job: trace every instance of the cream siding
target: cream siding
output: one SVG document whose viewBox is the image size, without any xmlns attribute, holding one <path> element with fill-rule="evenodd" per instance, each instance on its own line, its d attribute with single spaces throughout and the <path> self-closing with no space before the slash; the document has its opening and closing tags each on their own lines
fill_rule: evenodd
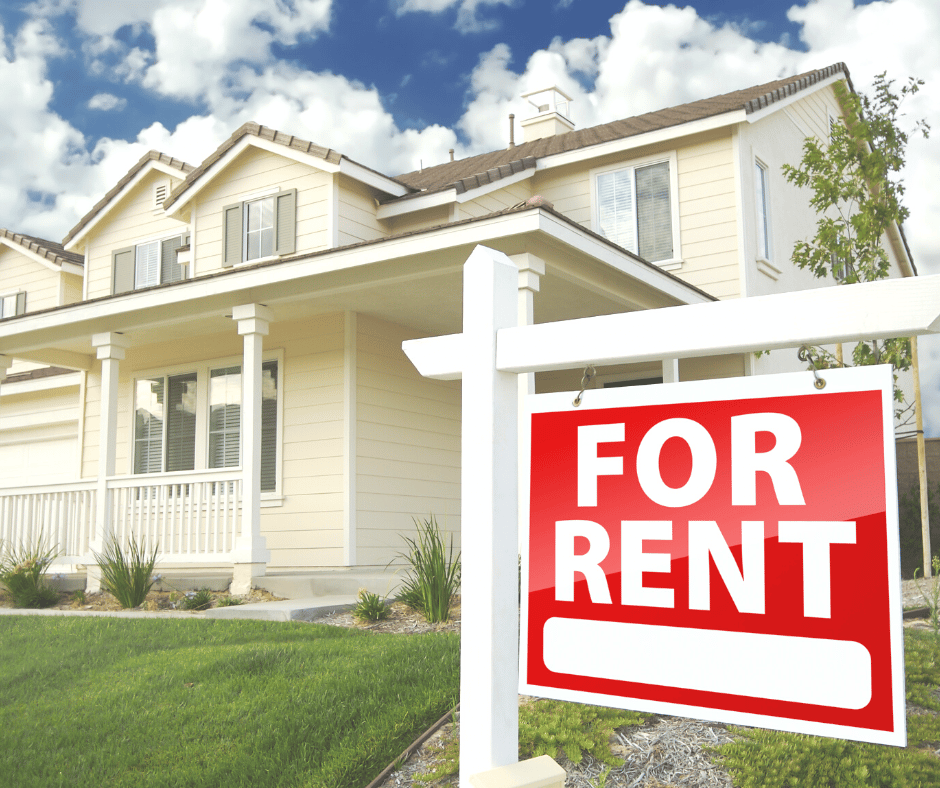
<svg viewBox="0 0 940 788">
<path fill-rule="evenodd" d="M 109 211 L 100 224 L 91 231 L 86 241 L 86 249 L 90 249 L 90 255 L 86 256 L 87 295 L 89 299 L 110 295 L 112 291 L 112 253 L 117 250 L 135 245 L 141 241 L 169 237 L 187 232 L 189 225 L 168 217 L 161 211 L 155 211 L 153 204 L 153 187 L 155 182 L 168 179 L 165 174 L 157 170 L 152 170 L 122 199 Z M 176 187 L 182 181 L 171 178 L 171 189 Z"/>
<path fill-rule="evenodd" d="M 529 180 L 525 180 L 504 188 L 493 191 L 462 203 L 457 204 L 457 219 L 476 218 L 506 209 L 523 202 L 531 196 Z"/>
<path fill-rule="evenodd" d="M 592 229 L 592 208 L 591 185 L 588 169 L 591 165 L 572 165 L 536 173 L 531 183 L 532 194 L 539 194 L 552 203 L 555 210 L 588 229 Z"/>
<path fill-rule="evenodd" d="M 223 208 L 264 191 L 297 188 L 296 219 L 296 255 L 330 247 L 329 218 L 333 176 L 292 159 L 250 146 L 241 153 L 201 192 L 194 197 L 196 218 L 196 247 L 194 251 L 194 275 L 199 276 L 222 271 Z"/>
<path fill-rule="evenodd" d="M 385 237 L 389 234 L 387 229 L 376 217 L 376 194 L 363 184 L 343 176 L 334 176 L 340 178 L 338 193 L 339 199 L 339 246 L 374 240 Z"/>
<path fill-rule="evenodd" d="M 75 477 L 77 456 L 78 384 L 49 390 L 16 394 L 16 384 L 3 384 L 4 393 L 0 407 L 0 487 L 7 487 L 72 481 Z"/>
<path fill-rule="evenodd" d="M 451 221 L 451 212 L 456 203 L 431 208 L 426 210 L 395 217 L 385 222 L 390 233 L 398 234 L 423 230 L 441 226 Z"/>
<path fill-rule="evenodd" d="M 61 304 L 64 305 L 77 303 L 82 300 L 83 280 L 82 276 L 75 274 L 64 273 L 60 274 L 62 281 L 62 289 Z M 26 307 L 29 308 L 28 302 Z"/>
<path fill-rule="evenodd" d="M 441 527 L 454 534 L 455 546 L 459 546 L 460 480 L 460 383 L 422 379 L 401 349 L 402 341 L 420 336 L 411 330 L 360 314 L 357 320 L 358 330 L 357 353 L 357 553 L 359 565 L 385 565 L 405 546 L 399 534 L 413 532 L 413 517 L 426 518 L 433 513 Z"/>
<path fill-rule="evenodd" d="M 41 263 L 27 255 L 4 245 L 0 245 L 0 297 L 22 291 L 27 292 L 26 307 L 28 312 L 59 306 L 59 271 L 51 270 Z"/>
</svg>

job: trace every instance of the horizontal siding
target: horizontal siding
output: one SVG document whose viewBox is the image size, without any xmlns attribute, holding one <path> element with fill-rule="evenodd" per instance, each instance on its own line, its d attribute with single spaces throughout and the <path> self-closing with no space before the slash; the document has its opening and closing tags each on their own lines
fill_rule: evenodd
<svg viewBox="0 0 940 788">
<path fill-rule="evenodd" d="M 205 190 L 196 197 L 196 242 L 194 270 L 196 276 L 213 273 L 222 269 L 223 208 L 240 201 L 249 195 L 272 188 L 297 189 L 296 221 L 296 254 L 329 248 L 328 220 L 332 186 L 332 175 L 285 157 L 255 148 L 249 147 L 227 166 Z"/>
<path fill-rule="evenodd" d="M 341 176 L 338 192 L 339 200 L 339 244 L 344 245 L 379 239 L 388 236 L 388 230 L 376 217 L 375 195 L 369 188 L 360 183 Z"/>
<path fill-rule="evenodd" d="M 677 171 L 682 260 L 682 267 L 674 272 L 682 279 L 720 298 L 740 297 L 740 283 L 734 162 L 731 137 L 722 137 L 677 149 Z"/>
<path fill-rule="evenodd" d="M 59 306 L 59 277 L 63 275 L 56 271 L 51 270 L 38 261 L 3 244 L 0 248 L 0 296 L 22 291 L 27 293 L 26 307 L 28 312 Z"/>
<path fill-rule="evenodd" d="M 462 203 L 458 203 L 458 219 L 475 218 L 506 209 L 526 200 L 531 196 L 530 187 L 530 181 L 525 180 L 519 183 L 513 184 L 505 188 L 493 191 Z"/>
<path fill-rule="evenodd" d="M 87 259 L 88 299 L 112 294 L 112 251 L 134 245 L 142 240 L 179 234 L 188 231 L 188 224 L 170 218 L 161 213 L 153 213 L 153 186 L 156 181 L 165 180 L 167 176 L 154 169 L 145 178 L 108 212 L 102 221 L 89 235 L 87 242 L 89 254 Z M 182 181 L 171 179 L 171 185 L 174 189 Z"/>
<path fill-rule="evenodd" d="M 531 183 L 532 194 L 539 194 L 551 202 L 555 209 L 570 219 L 590 229 L 592 221 L 590 183 L 588 169 L 580 167 L 568 167 L 537 174 Z"/>
<path fill-rule="evenodd" d="M 434 513 L 441 525 L 455 534 L 459 533 L 460 487 L 460 383 L 422 379 L 401 350 L 401 342 L 419 335 L 408 329 L 359 314 L 357 344 L 357 560 L 359 564 L 386 565 L 404 546 L 401 534 L 414 534 L 414 517 L 425 518 Z"/>
</svg>

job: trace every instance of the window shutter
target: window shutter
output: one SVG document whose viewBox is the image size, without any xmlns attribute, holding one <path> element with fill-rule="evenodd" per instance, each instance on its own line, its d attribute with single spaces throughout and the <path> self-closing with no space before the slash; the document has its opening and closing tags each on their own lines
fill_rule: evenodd
<svg viewBox="0 0 940 788">
<path fill-rule="evenodd" d="M 20 315 L 25 314 L 26 310 L 26 292 L 22 291 L 16 294 L 16 301 L 15 314 Z"/>
<path fill-rule="evenodd" d="M 223 207 L 223 267 L 230 267 L 242 261 L 243 239 L 242 221 L 243 209 L 243 203 Z"/>
<path fill-rule="evenodd" d="M 135 288 L 141 288 L 159 284 L 160 270 L 160 251 L 161 245 L 159 240 L 144 244 L 139 244 L 136 248 L 136 261 Z"/>
<path fill-rule="evenodd" d="M 182 268 L 177 261 L 177 250 L 184 245 L 182 237 L 173 237 L 162 242 L 161 247 L 161 274 L 160 279 L 161 283 L 175 282 L 183 279 L 183 273 Z"/>
<path fill-rule="evenodd" d="M 274 253 L 278 255 L 292 254 L 296 247 L 296 188 L 277 193 L 275 200 L 275 223 L 276 233 Z"/>
<path fill-rule="evenodd" d="M 122 249 L 112 252 L 112 294 L 117 294 L 134 290 L 135 266 L 135 246 Z"/>
<path fill-rule="evenodd" d="M 276 465 L 277 445 L 277 405 L 278 361 L 269 361 L 262 364 L 262 405 L 261 468 L 261 490 L 266 491 L 275 491 L 277 482 L 277 469 Z"/>
<path fill-rule="evenodd" d="M 636 169 L 638 253 L 643 258 L 652 262 L 671 259 L 673 255 L 673 241 L 668 161 Z"/>
</svg>

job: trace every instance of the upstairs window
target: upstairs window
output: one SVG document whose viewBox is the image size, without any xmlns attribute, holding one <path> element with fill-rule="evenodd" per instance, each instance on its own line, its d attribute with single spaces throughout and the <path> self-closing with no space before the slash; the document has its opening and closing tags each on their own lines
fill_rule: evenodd
<svg viewBox="0 0 940 788">
<path fill-rule="evenodd" d="M 227 268 L 239 263 L 294 253 L 295 249 L 296 221 L 296 189 L 290 189 L 229 205 L 223 209 L 223 265 Z"/>
<path fill-rule="evenodd" d="M 0 318 L 4 318 L 24 314 L 26 310 L 26 291 L 8 293 L 0 296 Z"/>
<path fill-rule="evenodd" d="M 768 182 L 768 176 L 767 167 L 759 161 L 755 161 L 755 194 L 757 214 L 757 258 L 770 261 L 771 257 L 770 228 Z"/>
<path fill-rule="evenodd" d="M 598 232 L 615 243 L 651 262 L 670 260 L 675 258 L 673 226 L 673 205 L 670 160 L 597 173 L 595 177 L 595 195 Z"/>
<path fill-rule="evenodd" d="M 117 250 L 112 253 L 112 293 L 117 294 L 155 285 L 179 281 L 185 278 L 185 267 L 178 264 L 178 250 L 190 242 L 187 234 L 147 242 Z"/>
</svg>

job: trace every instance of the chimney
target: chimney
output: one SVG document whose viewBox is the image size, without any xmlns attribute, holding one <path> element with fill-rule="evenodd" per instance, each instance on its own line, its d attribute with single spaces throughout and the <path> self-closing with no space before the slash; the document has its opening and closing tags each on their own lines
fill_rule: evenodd
<svg viewBox="0 0 940 788">
<path fill-rule="evenodd" d="M 557 86 L 523 94 L 522 98 L 526 99 L 538 110 L 534 116 L 520 121 L 524 131 L 524 141 L 529 142 L 539 139 L 566 133 L 574 129 L 574 124 L 570 118 L 570 105 L 573 99 L 557 87 Z"/>
</svg>

